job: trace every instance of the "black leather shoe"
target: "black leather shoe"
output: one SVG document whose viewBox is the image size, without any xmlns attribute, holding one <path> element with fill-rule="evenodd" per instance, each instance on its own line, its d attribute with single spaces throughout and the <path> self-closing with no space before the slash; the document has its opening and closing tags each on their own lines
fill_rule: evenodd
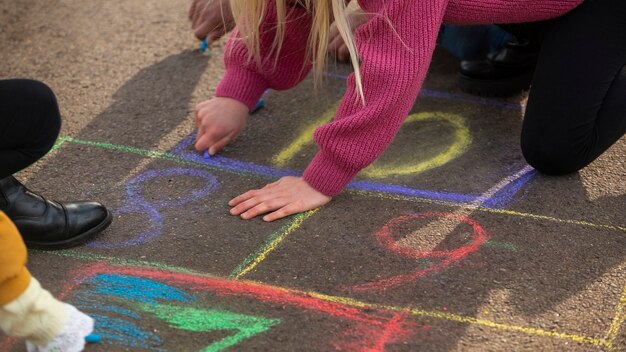
<svg viewBox="0 0 626 352">
<path fill-rule="evenodd" d="M 539 53 L 539 47 L 528 42 L 522 43 L 512 42 L 506 44 L 504 48 L 497 52 L 488 54 L 486 59 L 473 61 L 462 61 L 460 65 L 459 80 L 459 86 L 462 91 L 472 94 L 484 96 L 497 96 L 499 97 L 510 96 L 520 93 L 521 91 L 529 89 Z"/>
<path fill-rule="evenodd" d="M 112 215 L 102 204 L 94 202 L 85 202 L 63 203 L 48 200 L 30 191 L 13 177 L 10 176 L 0 180 L 0 210 L 6 213 L 19 230 L 25 243 L 28 248 L 45 249 L 60 249 L 72 247 L 82 243 L 102 231 L 109 226 L 112 220 Z"/>
</svg>

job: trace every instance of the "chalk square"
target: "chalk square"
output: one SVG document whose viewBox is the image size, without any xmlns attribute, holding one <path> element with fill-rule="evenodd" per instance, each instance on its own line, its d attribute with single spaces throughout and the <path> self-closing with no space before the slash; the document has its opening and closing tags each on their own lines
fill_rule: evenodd
<svg viewBox="0 0 626 352">
<path fill-rule="evenodd" d="M 364 197 L 357 202 L 338 199 L 336 203 L 321 210 L 306 221 L 249 273 L 243 277 L 277 285 L 321 292 L 331 295 L 344 296 L 379 304 L 414 308 L 428 312 L 451 313 L 464 317 L 476 317 L 498 323 L 591 338 L 591 345 L 605 343 L 603 337 L 613 320 L 626 277 L 624 273 L 624 252 L 626 238 L 623 231 L 532 218 L 489 210 L 466 210 L 427 203 L 380 199 Z M 428 230 L 417 234 L 413 249 L 397 255 L 385 241 L 391 239 L 392 244 L 427 226 Z M 485 240 L 480 242 L 477 226 L 486 234 Z M 499 332 L 486 332 L 484 338 L 495 338 Z M 462 336 L 464 332 L 460 331 L 452 336 Z M 464 248 L 469 253 L 455 252 Z M 366 209 L 382 209 L 378 213 Z M 341 218 L 342 227 L 335 225 Z M 471 246 L 481 243 L 474 251 Z"/>
<path fill-rule="evenodd" d="M 69 200 L 92 199 L 100 201 L 112 211 L 114 218 L 111 226 L 91 241 L 76 249 L 81 252 L 102 255 L 112 255 L 129 259 L 157 261 L 171 265 L 193 268 L 224 276 L 228 276 L 241 261 L 265 242 L 268 236 L 289 222 L 288 219 L 268 224 L 259 219 L 244 221 L 229 214 L 228 201 L 239 193 L 244 186 L 262 185 L 262 181 L 251 179 L 196 165 L 156 158 L 148 159 L 143 156 L 121 150 L 114 150 L 76 143 L 68 142 L 48 158 L 38 174 L 28 180 L 28 187 L 43 193 L 50 199 Z"/>
</svg>

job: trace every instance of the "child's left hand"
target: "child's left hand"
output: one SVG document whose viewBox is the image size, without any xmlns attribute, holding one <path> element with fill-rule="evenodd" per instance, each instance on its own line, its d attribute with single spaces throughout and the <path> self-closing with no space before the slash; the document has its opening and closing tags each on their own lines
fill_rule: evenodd
<svg viewBox="0 0 626 352">
<path fill-rule="evenodd" d="M 317 208 L 331 201 L 332 197 L 322 194 L 312 187 L 301 177 L 286 176 L 275 182 L 267 185 L 261 189 L 253 190 L 247 192 L 231 200 L 228 204 L 233 207 L 230 211 L 230 215 L 239 215 L 243 219 L 250 219 L 262 214 L 269 213 L 263 217 L 264 221 L 273 221 L 294 214 Z"/>
</svg>

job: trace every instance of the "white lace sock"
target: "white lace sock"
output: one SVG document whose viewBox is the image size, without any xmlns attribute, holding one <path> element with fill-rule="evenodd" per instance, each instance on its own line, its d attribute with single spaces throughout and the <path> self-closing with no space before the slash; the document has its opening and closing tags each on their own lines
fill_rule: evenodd
<svg viewBox="0 0 626 352">
<path fill-rule="evenodd" d="M 83 350 L 85 345 L 85 337 L 93 332 L 94 322 L 92 318 L 81 312 L 71 305 L 65 304 L 68 314 L 66 322 L 61 332 L 45 345 L 36 345 L 28 341 L 26 343 L 28 352 L 79 352 Z"/>
</svg>

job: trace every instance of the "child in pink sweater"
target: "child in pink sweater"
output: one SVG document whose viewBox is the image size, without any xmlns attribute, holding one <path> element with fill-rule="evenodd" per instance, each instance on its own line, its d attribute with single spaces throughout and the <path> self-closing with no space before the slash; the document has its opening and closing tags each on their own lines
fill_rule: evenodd
<svg viewBox="0 0 626 352">
<path fill-rule="evenodd" d="M 251 0 L 246 2 L 230 1 L 237 24 L 225 51 L 226 72 L 218 86 L 214 98 L 196 105 L 195 116 L 198 132 L 195 148 L 214 154 L 235 138 L 245 126 L 248 114 L 266 89 L 286 90 L 301 82 L 312 67 L 321 68 L 326 43 L 331 14 L 336 21 L 344 40 L 353 46 L 351 54 L 355 72 L 347 79 L 347 90 L 333 121 L 317 129 L 314 138 L 320 149 L 301 177 L 285 177 L 260 189 L 247 192 L 230 201 L 231 213 L 246 220 L 265 213 L 264 220 L 270 221 L 327 204 L 358 172 L 373 162 L 391 142 L 414 103 L 428 69 L 441 23 L 464 24 L 516 23 L 558 18 L 547 35 L 530 96 L 522 136 L 522 149 L 529 163 L 541 171 L 553 174 L 561 174 L 578 170 L 593 160 L 626 132 L 626 106 L 605 102 L 626 92 L 626 29 L 623 22 L 626 9 L 623 1 L 601 0 L 577 0 L 362 0 L 358 3 L 369 15 L 368 21 L 357 28 L 353 39 L 345 22 L 344 0 L 291 1 L 287 0 Z M 600 50 L 597 69 L 583 75 L 579 70 L 589 68 L 590 50 Z M 586 99 L 575 96 L 585 90 Z"/>
</svg>

